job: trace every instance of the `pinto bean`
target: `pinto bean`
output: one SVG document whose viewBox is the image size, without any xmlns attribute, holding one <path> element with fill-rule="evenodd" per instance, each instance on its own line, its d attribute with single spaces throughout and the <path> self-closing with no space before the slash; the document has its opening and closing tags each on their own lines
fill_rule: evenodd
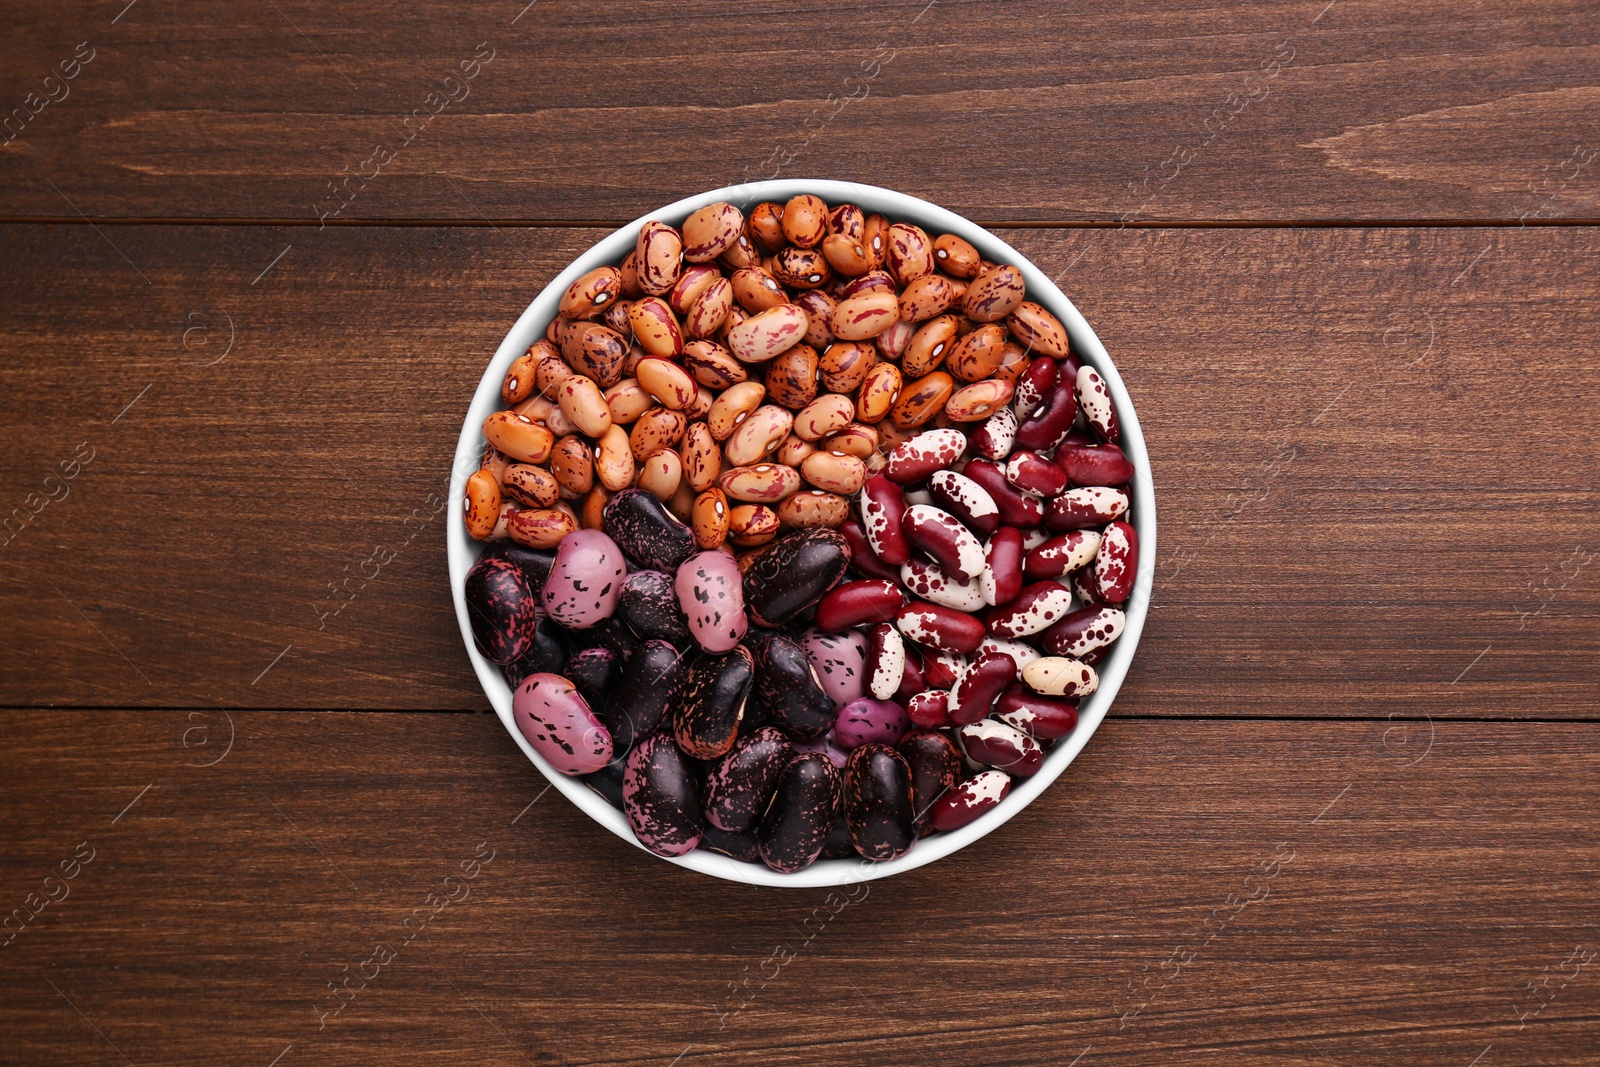
<svg viewBox="0 0 1600 1067">
<path fill-rule="evenodd" d="M 620 296 L 622 287 L 622 271 L 610 266 L 602 266 L 586 273 L 574 281 L 562 295 L 559 305 L 559 314 L 570 319 L 588 319 L 596 317 Z"/>
<path fill-rule="evenodd" d="M 747 268 L 735 272 L 730 279 L 734 297 L 740 306 L 751 315 L 788 303 L 788 298 L 777 279 L 762 268 Z"/>
<path fill-rule="evenodd" d="M 948 354 L 952 345 L 956 343 L 959 320 L 957 315 L 939 315 L 918 326 L 909 341 L 901 361 L 903 372 L 910 377 L 920 377 L 940 367 Z"/>
<path fill-rule="evenodd" d="M 784 303 L 751 316 L 729 330 L 727 345 L 736 357 L 747 363 L 767 362 L 801 341 L 809 328 L 809 319 L 805 311 L 793 304 Z"/>
<path fill-rule="evenodd" d="M 670 357 L 679 355 L 683 348 L 683 333 L 669 304 L 658 296 L 643 297 L 629 305 L 628 320 L 634 336 L 645 351 L 653 356 Z"/>
<path fill-rule="evenodd" d="M 714 335 L 730 314 L 734 301 L 733 287 L 729 280 L 719 276 L 706 286 L 683 313 L 682 332 L 690 338 L 708 338 Z"/>
<path fill-rule="evenodd" d="M 736 244 L 744 229 L 744 217 L 737 207 L 727 202 L 717 202 L 698 209 L 685 220 L 682 228 L 683 258 L 690 263 L 705 263 L 715 259 Z"/>
<path fill-rule="evenodd" d="M 815 290 L 826 284 L 832 278 L 832 270 L 822 252 L 812 249 L 791 247 L 781 250 L 774 256 L 772 274 L 780 283 L 792 289 Z"/>
<path fill-rule="evenodd" d="M 654 399 L 640 385 L 635 378 L 626 378 L 605 390 L 603 394 L 614 424 L 630 425 L 636 421 L 638 417 L 655 405 Z"/>
<path fill-rule="evenodd" d="M 555 443 L 550 459 L 550 469 L 554 480 L 565 494 L 572 498 L 578 498 L 592 489 L 594 481 L 593 457 L 588 444 L 582 437 L 568 434 Z M 530 501 L 531 506 L 548 506 L 555 501 L 551 500 L 543 503 Z"/>
<path fill-rule="evenodd" d="M 876 290 L 841 299 L 830 318 L 829 326 L 836 337 L 842 340 L 865 340 L 881 333 L 899 319 L 900 311 L 898 299 L 891 287 L 888 291 Z"/>
<path fill-rule="evenodd" d="M 792 468 L 776 464 L 765 463 L 749 466 L 737 467 L 722 474 L 717 484 L 730 498 L 749 503 L 777 503 L 792 495 L 800 489 L 801 481 L 799 473 Z"/>
<path fill-rule="evenodd" d="M 966 385 L 952 394 L 945 404 L 944 413 L 952 422 L 969 423 L 984 420 L 1005 407 L 1012 397 L 1014 388 L 1010 382 L 998 379 L 993 379 Z"/>
<path fill-rule="evenodd" d="M 798 466 L 806 481 L 818 489 L 848 496 L 860 490 L 867 477 L 865 463 L 859 458 L 837 451 L 814 451 L 803 459 Z"/>
<path fill-rule="evenodd" d="M 501 507 L 501 487 L 492 472 L 486 469 L 478 469 L 467 478 L 463 498 L 464 522 L 470 536 L 477 540 L 487 540 L 494 531 L 499 519 Z"/>
<path fill-rule="evenodd" d="M 683 356 L 684 367 L 698 384 L 717 390 L 722 390 L 748 380 L 748 373 L 744 365 L 722 346 L 712 341 L 700 339 L 687 342 L 684 347 Z"/>
<path fill-rule="evenodd" d="M 955 300 L 954 284 L 941 274 L 927 274 L 908 283 L 899 297 L 902 320 L 909 323 L 928 320 L 944 312 Z"/>
<path fill-rule="evenodd" d="M 860 458 L 867 462 L 870 470 L 875 459 L 882 459 L 878 451 L 880 440 L 880 432 L 876 427 L 858 422 L 852 422 L 834 434 L 824 439 L 820 445 L 825 449 L 831 451 L 840 451 Z"/>
<path fill-rule="evenodd" d="M 823 255 L 832 269 L 839 274 L 849 277 L 859 276 L 872 268 L 872 258 L 858 238 L 844 234 L 832 234 L 824 238 L 820 246 Z"/>
<path fill-rule="evenodd" d="M 823 527 L 834 528 L 842 524 L 849 514 L 848 500 L 840 495 L 819 490 L 803 490 L 793 494 L 781 502 L 776 510 L 782 524 L 802 529 Z"/>
<path fill-rule="evenodd" d="M 637 420 L 628 436 L 628 442 L 633 459 L 640 461 L 662 448 L 676 448 L 681 442 L 687 426 L 685 414 L 662 407 L 649 409 Z"/>
<path fill-rule="evenodd" d="M 981 326 L 961 336 L 950 348 L 946 362 L 947 368 L 955 377 L 968 382 L 980 382 L 991 378 L 1001 365 L 1006 337 L 1003 327 L 991 324 Z"/>
<path fill-rule="evenodd" d="M 866 375 L 877 362 L 877 351 L 871 342 L 842 341 L 831 344 L 821 356 L 818 365 L 824 387 L 832 393 L 849 393 L 855 391 L 865 379 Z"/>
<path fill-rule="evenodd" d="M 497 411 L 486 418 L 482 431 L 489 444 L 508 457 L 522 462 L 537 464 L 547 461 L 555 438 L 550 430 L 525 416 L 509 411 Z"/>
<path fill-rule="evenodd" d="M 677 230 L 659 221 L 653 220 L 641 225 L 635 248 L 639 287 L 647 294 L 661 296 L 667 294 L 678 280 L 683 268 L 683 241 Z"/>
<path fill-rule="evenodd" d="M 561 340 L 561 354 L 573 370 L 592 379 L 603 387 L 613 385 L 623 377 L 623 365 L 628 353 L 628 347 L 622 336 L 605 326 L 590 322 L 577 322 L 564 329 Z"/>
<path fill-rule="evenodd" d="M 738 466 L 746 466 L 759 462 L 781 444 L 795 426 L 796 418 L 785 409 L 774 405 L 762 405 L 741 422 L 727 438 L 723 449 L 728 462 Z"/>
<path fill-rule="evenodd" d="M 1039 304 L 1024 300 L 1011 313 L 1006 321 L 1011 333 L 1022 345 L 1035 352 L 1058 359 L 1065 358 L 1070 354 L 1070 343 L 1066 329 L 1058 318 Z"/>
<path fill-rule="evenodd" d="M 767 544 L 775 539 L 782 526 L 776 511 L 765 505 L 746 504 L 734 507 L 730 510 L 728 524 L 728 535 L 735 545 L 749 547 Z"/>
<path fill-rule="evenodd" d="M 712 486 L 720 475 L 722 460 L 721 452 L 704 421 L 688 424 L 685 433 L 682 454 L 686 479 L 696 491 L 705 491 Z"/>
<path fill-rule="evenodd" d="M 680 367 L 664 359 L 652 358 L 640 361 L 635 373 L 640 386 L 665 407 L 674 410 L 681 410 L 692 403 L 696 393 L 694 380 Z"/>
<path fill-rule="evenodd" d="M 804 249 L 813 248 L 822 241 L 827 231 L 828 208 L 819 197 L 809 194 L 799 194 L 787 202 L 782 211 L 782 234 L 789 242 Z"/>
<path fill-rule="evenodd" d="M 792 418 L 792 427 L 795 434 L 808 441 L 818 441 L 842 429 L 850 423 L 854 416 L 854 405 L 849 397 L 834 393 L 829 393 L 816 399 Z"/>
<path fill-rule="evenodd" d="M 528 352 L 517 358 L 508 369 L 502 383 L 501 392 L 502 401 L 508 405 L 515 405 L 527 399 L 534 391 L 536 384 L 535 368 L 540 357 L 531 347 Z"/>
<path fill-rule="evenodd" d="M 546 549 L 555 548 L 566 535 L 578 529 L 579 525 L 571 510 L 549 509 L 533 509 L 518 511 L 507 519 L 507 533 L 513 541 L 531 548 Z"/>
<path fill-rule="evenodd" d="M 699 494 L 693 504 L 691 521 L 696 543 L 701 549 L 713 549 L 722 545 L 728 536 L 730 509 L 726 495 L 720 488 L 711 488 Z"/>
<path fill-rule="evenodd" d="M 820 451 L 816 444 L 804 440 L 792 432 L 772 455 L 774 461 L 791 467 L 800 468 L 809 456 Z"/>
<path fill-rule="evenodd" d="M 857 390 L 856 417 L 866 423 L 875 423 L 887 416 L 902 389 L 902 377 L 900 369 L 893 364 L 885 362 L 875 364 L 868 369 Z"/>
<path fill-rule="evenodd" d="M 971 280 L 962 304 L 963 310 L 968 317 L 980 323 L 998 322 L 1010 314 L 1022 303 L 1025 292 L 1025 283 L 1020 270 L 1012 265 L 1000 265 L 984 271 Z"/>
<path fill-rule="evenodd" d="M 976 276 L 981 266 L 981 256 L 969 242 L 955 235 L 945 234 L 935 239 L 933 255 L 936 266 L 945 273 L 959 279 L 968 280 Z"/>
<path fill-rule="evenodd" d="M 595 450 L 595 473 L 601 485 L 614 494 L 633 485 L 635 472 L 634 457 L 630 445 L 629 434 L 619 426 L 614 425 L 600 437 Z"/>
<path fill-rule="evenodd" d="M 907 286 L 917 279 L 933 273 L 934 269 L 933 243 L 922 228 L 909 223 L 895 223 L 889 227 L 884 263 L 889 271 L 901 286 Z"/>
<path fill-rule="evenodd" d="M 768 253 L 774 252 L 783 247 L 786 239 L 783 229 L 784 206 L 771 202 L 762 202 L 750 211 L 746 225 L 746 233 L 753 242 Z"/>
<path fill-rule="evenodd" d="M 838 304 L 833 298 L 818 290 L 806 290 L 797 294 L 793 302 L 808 314 L 809 326 L 804 339 L 806 344 L 823 349 L 835 341 L 829 325 L 832 314 Z"/>
<path fill-rule="evenodd" d="M 677 452 L 669 448 L 663 448 L 651 454 L 644 460 L 636 480 L 637 486 L 649 492 L 664 503 L 670 501 L 677 492 L 682 481 L 682 462 Z"/>
<path fill-rule="evenodd" d="M 760 382 L 743 382 L 730 387 L 714 400 L 706 417 L 706 423 L 714 440 L 726 441 L 746 419 L 759 408 L 766 394 L 766 388 Z"/>
<path fill-rule="evenodd" d="M 955 389 L 951 375 L 943 371 L 935 371 L 903 387 L 900 397 L 891 408 L 888 419 L 902 428 L 914 428 L 924 424 L 941 412 Z"/>
</svg>

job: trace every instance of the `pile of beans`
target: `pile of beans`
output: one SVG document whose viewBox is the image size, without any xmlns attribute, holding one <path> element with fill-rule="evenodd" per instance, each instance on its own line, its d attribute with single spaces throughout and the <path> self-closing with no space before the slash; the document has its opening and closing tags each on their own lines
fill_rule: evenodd
<svg viewBox="0 0 1600 1067">
<path fill-rule="evenodd" d="M 698 209 L 678 228 L 647 221 L 623 263 L 590 271 L 567 288 L 545 335 L 511 366 L 501 389 L 507 407 L 486 419 L 483 466 L 466 481 L 464 524 L 485 546 L 465 585 L 476 644 L 514 686 L 514 719 L 531 746 L 560 771 L 581 777 L 623 812 L 643 846 L 670 857 L 701 847 L 791 873 L 822 857 L 896 858 L 923 836 L 964 826 L 1002 802 L 1015 779 L 1037 773 L 1051 744 L 1075 730 L 1078 701 L 1098 687 L 1095 666 L 1122 632 L 1137 565 L 1137 535 L 1126 520 L 1133 467 L 1119 447 L 1118 416 L 1104 380 L 1075 357 L 1062 322 L 1027 296 L 1020 270 L 984 260 L 969 242 L 807 195 L 742 211 L 726 202 Z"/>
</svg>

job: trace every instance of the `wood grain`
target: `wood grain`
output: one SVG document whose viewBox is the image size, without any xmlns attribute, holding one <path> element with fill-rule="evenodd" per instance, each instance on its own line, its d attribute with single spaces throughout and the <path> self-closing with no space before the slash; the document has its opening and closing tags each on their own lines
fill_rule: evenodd
<svg viewBox="0 0 1600 1067">
<path fill-rule="evenodd" d="M 1600 279 L 1593 228 L 1466 229 L 1017 231 L 1017 248 L 1054 273 L 1097 329 L 1128 382 L 1153 453 L 1161 532 L 1154 610 L 1117 714 L 1594 718 L 1600 577 L 1593 524 L 1600 473 L 1600 391 L 1592 370 Z M 12 460 L 0 470 L 0 515 L 23 503 L 82 441 L 95 454 L 62 501 L 49 504 L 0 551 L 0 704 L 180 707 L 484 708 L 445 593 L 443 489 L 463 410 L 492 348 L 541 284 L 599 235 L 580 229 L 332 228 L 319 235 L 265 228 L 10 226 L 0 230 L 12 279 L 0 294 L 0 382 Z"/>
<path fill-rule="evenodd" d="M 694 191 L 778 174 L 842 176 L 904 190 L 986 221 L 1519 219 L 1600 217 L 1596 166 L 1600 19 L 1591 5 L 1565 0 L 1466 9 L 1442 0 L 1167 5 L 1144 1 L 1105 10 L 1028 1 L 999 5 L 969 1 L 711 5 L 678 0 L 572 6 L 511 0 L 464 13 L 436 0 L 398 11 L 366 2 L 333 7 L 289 0 L 243 14 L 233 5 L 195 0 L 174 5 L 29 4 L 18 20 L 28 28 L 0 43 L 0 114 L 22 107 L 0 148 L 0 216 L 318 219 L 349 199 L 338 219 L 622 221 Z M 65 88 L 43 81 L 86 40 L 95 56 Z M 495 58 L 462 86 L 442 82 L 483 44 Z M 380 144 L 396 154 L 385 166 L 370 162 Z M 359 173 L 342 196 L 329 186 Z"/>
<path fill-rule="evenodd" d="M 0 1002 L 9 1060 L 34 1064 L 122 1062 L 184 1064 L 293 1062 L 402 1063 L 433 1047 L 482 1063 L 1067 1064 L 1136 1064 L 1209 1056 L 1228 1063 L 1398 1062 L 1462 1067 L 1492 1044 L 1482 1063 L 1587 1064 L 1600 1037 L 1600 982 L 1591 963 L 1537 984 L 1600 948 L 1591 909 L 1600 730 L 1594 724 L 1440 724 L 1429 748 L 1400 757 L 1379 723 L 1109 721 L 1063 779 L 1014 820 L 954 858 L 840 895 L 734 886 L 676 869 L 610 836 L 544 785 L 491 715 L 232 713 L 231 726 L 219 713 L 0 712 L 8 772 L 1 784 L 0 885 L 12 909 L 83 842 L 94 852 L 69 889 L 0 950 Z M 380 941 L 396 956 L 335 1016 L 327 984 L 368 961 Z M 434 892 L 458 896 L 437 915 L 409 945 L 399 925 Z M 493 858 L 469 882 L 461 867 L 483 844 Z M 210 747 L 182 741 L 199 724 L 209 729 Z"/>
</svg>

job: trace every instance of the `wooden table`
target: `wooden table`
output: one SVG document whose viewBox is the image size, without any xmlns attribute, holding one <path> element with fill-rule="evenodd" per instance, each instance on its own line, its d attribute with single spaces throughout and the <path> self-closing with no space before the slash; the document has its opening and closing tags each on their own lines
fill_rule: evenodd
<svg viewBox="0 0 1600 1067">
<path fill-rule="evenodd" d="M 1357 1 L 1118 6 L 942 0 L 870 4 L 318 4 L 26 3 L 2 42 L 1 322 L 0 835 L 0 1060 L 17 1064 L 1146 1064 L 1593 1064 L 1600 1056 L 1599 531 L 1600 21 L 1592 4 Z M 1154 610 L 1114 713 L 1063 779 L 1013 822 L 948 861 L 844 894 L 741 888 L 670 868 L 604 833 L 547 787 L 503 732 L 469 670 L 445 586 L 446 470 L 472 387 L 503 332 L 547 279 L 612 226 L 692 191 L 774 174 L 850 178 L 907 190 L 988 224 L 1054 275 L 1094 325 L 1131 387 L 1153 454 L 1162 530 Z"/>
</svg>

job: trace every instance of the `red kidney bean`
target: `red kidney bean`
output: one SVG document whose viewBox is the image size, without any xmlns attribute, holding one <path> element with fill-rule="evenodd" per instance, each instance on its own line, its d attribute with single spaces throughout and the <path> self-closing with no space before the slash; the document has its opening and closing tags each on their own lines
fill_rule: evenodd
<svg viewBox="0 0 1600 1067">
<path fill-rule="evenodd" d="M 946 734 L 929 730 L 914 730 L 902 739 L 897 748 L 910 767 L 914 808 L 919 837 L 932 830 L 931 812 L 934 805 L 958 780 L 963 768 L 961 751 Z"/>
<path fill-rule="evenodd" d="M 969 664 L 964 656 L 953 654 L 939 654 L 930 658 L 925 665 L 925 682 L 929 688 L 950 690 Z"/>
<path fill-rule="evenodd" d="M 988 418 L 969 438 L 970 445 L 978 455 L 991 460 L 1003 460 L 1012 452 L 1019 423 L 1015 411 L 1010 407 L 1000 409 Z"/>
<path fill-rule="evenodd" d="M 1129 523 L 1119 521 L 1109 524 L 1103 533 L 1100 546 L 1095 558 L 1092 583 L 1100 600 L 1110 604 L 1123 604 L 1132 591 L 1137 568 L 1138 544 L 1136 531 Z"/>
<path fill-rule="evenodd" d="M 889 479 L 902 485 L 917 483 L 926 479 L 936 471 L 949 467 L 958 459 L 966 447 L 967 439 L 961 431 L 951 428 L 941 428 L 922 432 L 894 447 L 888 454 L 888 463 L 885 473 Z"/>
<path fill-rule="evenodd" d="M 949 713 L 948 706 L 950 693 L 946 690 L 928 689 L 912 695 L 907 702 L 906 707 L 913 724 L 924 729 L 937 729 L 954 725 Z"/>
<path fill-rule="evenodd" d="M 1024 561 L 1024 573 L 1031 579 L 1060 578 L 1087 565 L 1093 560 L 1101 539 L 1097 531 L 1084 529 L 1067 532 L 1051 538 L 1027 552 Z"/>
<path fill-rule="evenodd" d="M 967 825 L 999 805 L 1010 792 L 1011 777 L 999 769 L 982 771 L 949 789 L 935 803 L 928 818 L 935 830 L 949 832 Z"/>
<path fill-rule="evenodd" d="M 987 653 L 979 656 L 957 682 L 951 692 L 948 711 L 952 722 L 963 726 L 980 721 L 988 715 L 990 707 L 1003 690 L 1016 679 L 1017 665 L 1011 657 L 1002 653 Z"/>
<path fill-rule="evenodd" d="M 1041 407 L 1031 416 L 1019 425 L 1015 440 L 1016 447 L 1042 452 L 1053 449 L 1070 430 L 1078 412 L 1077 396 L 1071 382 L 1062 382 L 1047 394 Z"/>
<path fill-rule="evenodd" d="M 1109 645 L 1121 635 L 1126 623 L 1125 613 L 1118 608 L 1098 605 L 1082 608 L 1071 613 L 1040 636 L 1040 643 L 1050 655 L 1085 659 L 1090 653 Z"/>
<path fill-rule="evenodd" d="M 979 581 L 986 602 L 992 605 L 1008 603 L 1019 595 L 1023 586 L 1023 535 L 1014 527 L 1007 526 L 996 531 L 985 547 L 986 568 Z"/>
<path fill-rule="evenodd" d="M 911 848 L 916 838 L 916 819 L 913 804 L 911 771 L 906 759 L 891 747 L 869 742 L 852 751 L 845 773 L 844 811 L 852 842 L 864 858 L 883 862 L 903 854 Z"/>
<path fill-rule="evenodd" d="M 1084 606 L 1100 606 L 1102 603 L 1094 586 L 1092 567 L 1084 567 L 1072 573 L 1068 580 L 1068 584 L 1080 604 Z"/>
<path fill-rule="evenodd" d="M 902 518 L 906 509 L 902 490 L 896 482 L 882 475 L 875 475 L 863 485 L 860 500 L 863 527 L 875 554 L 883 563 L 898 567 L 910 557 L 910 546 L 903 533 Z"/>
<path fill-rule="evenodd" d="M 1064 531 L 1102 525 L 1117 520 L 1129 509 L 1129 498 L 1123 491 L 1104 487 L 1082 487 L 1068 490 L 1050 501 L 1044 515 L 1045 522 L 1051 529 Z"/>
<path fill-rule="evenodd" d="M 1031 691 L 1026 685 L 1016 683 L 1007 687 L 997 701 L 994 717 L 1041 741 L 1058 739 L 1067 736 L 1075 729 L 1078 719 L 1078 704 L 1076 700 L 1042 696 Z"/>
<path fill-rule="evenodd" d="M 1057 446 L 1054 456 L 1056 464 L 1061 468 L 1073 486 L 1119 486 L 1128 483 L 1135 473 L 1133 466 L 1119 447 L 1113 444 L 1078 443 L 1070 439 Z"/>
<path fill-rule="evenodd" d="M 1033 360 L 1017 383 L 1014 401 L 1014 408 L 1018 420 L 1025 420 L 1035 412 L 1046 396 L 1050 394 L 1057 384 L 1058 370 L 1056 362 L 1049 357 L 1040 357 Z"/>
<path fill-rule="evenodd" d="M 906 509 L 902 521 L 902 528 L 908 542 L 928 554 L 949 574 L 968 582 L 981 574 L 984 566 L 984 555 L 982 546 L 975 536 L 951 514 L 930 505 L 912 505 Z"/>
<path fill-rule="evenodd" d="M 905 658 L 904 671 L 900 685 L 893 697 L 896 701 L 905 704 L 916 694 L 928 688 L 924 677 L 921 653 L 913 646 L 905 645 Z"/>
<path fill-rule="evenodd" d="M 983 574 L 976 581 L 962 581 L 947 574 L 938 564 L 915 556 L 900 568 L 900 583 L 913 595 L 940 605 L 960 611 L 979 611 L 986 603 L 981 584 Z"/>
<path fill-rule="evenodd" d="M 882 700 L 896 699 L 905 681 L 906 669 L 906 652 L 903 637 L 895 627 L 882 622 L 869 631 L 864 669 L 867 691 L 875 698 Z"/>
<path fill-rule="evenodd" d="M 1020 451 L 1011 457 L 1004 470 L 1008 481 L 1020 491 L 1036 497 L 1053 497 L 1067 488 L 1067 475 L 1060 467 L 1034 452 Z"/>
<path fill-rule="evenodd" d="M 1017 527 L 1030 527 L 1039 525 L 1044 519 L 1044 509 L 1038 499 L 1019 492 L 1008 481 L 1002 468 L 990 460 L 974 459 L 968 462 L 963 473 L 987 492 L 995 502 L 1003 525 Z"/>
<path fill-rule="evenodd" d="M 851 554 L 851 566 L 864 577 L 892 581 L 899 580 L 899 569 L 884 562 L 876 554 L 861 523 L 854 519 L 849 519 L 838 528 L 849 546 Z"/>
<path fill-rule="evenodd" d="M 974 616 L 931 603 L 914 601 L 899 610 L 895 623 L 905 637 L 936 650 L 964 654 L 975 651 L 981 643 L 985 633 L 983 623 Z"/>
<path fill-rule="evenodd" d="M 1000 525 L 999 509 L 991 495 L 969 477 L 951 470 L 940 470 L 928 479 L 928 490 L 933 501 L 948 511 L 973 531 L 985 535 L 992 534 Z"/>
<path fill-rule="evenodd" d="M 1009 724 L 990 719 L 960 727 L 957 735 L 964 752 L 973 762 L 1003 770 L 1019 777 L 1030 777 L 1042 766 L 1044 756 L 1043 749 L 1036 740 Z"/>
<path fill-rule="evenodd" d="M 818 604 L 815 622 L 820 629 L 834 633 L 864 624 L 883 622 L 893 618 L 906 599 L 899 586 L 893 581 L 874 579 L 843 582 L 827 593 Z"/>
<path fill-rule="evenodd" d="M 1106 382 L 1092 367 L 1084 366 L 1078 370 L 1076 377 L 1076 395 L 1092 430 L 1105 442 L 1115 443 L 1121 433 L 1113 400 Z"/>
<path fill-rule="evenodd" d="M 987 625 L 991 635 L 1004 639 L 1025 637 L 1043 631 L 1066 616 L 1071 609 L 1073 598 L 1070 590 L 1056 581 L 1041 581 L 1025 587 L 1016 599 L 997 608 L 989 614 Z"/>
</svg>

